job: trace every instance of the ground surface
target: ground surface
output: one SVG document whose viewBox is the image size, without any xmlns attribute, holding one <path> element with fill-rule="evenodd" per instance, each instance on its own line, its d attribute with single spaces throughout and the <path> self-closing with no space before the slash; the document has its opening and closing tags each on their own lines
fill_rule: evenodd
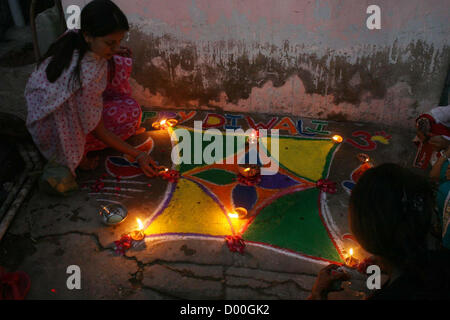
<svg viewBox="0 0 450 320">
<path fill-rule="evenodd" d="M 358 176 L 361 163 L 357 157 L 359 153 L 367 153 L 374 165 L 391 161 L 410 168 L 415 154 L 415 148 L 411 141 L 415 133 L 377 125 L 337 122 L 285 117 L 280 115 L 217 114 L 212 112 L 170 111 L 144 107 L 143 124 L 149 131 L 131 138 L 129 142 L 147 152 L 162 165 L 179 170 L 182 177 L 175 184 L 160 178 L 150 179 L 141 174 L 131 160 L 111 150 L 102 151 L 100 167 L 93 172 L 80 172 L 77 179 L 82 190 L 67 198 L 51 197 L 35 189 L 20 210 L 0 245 L 0 263 L 10 271 L 21 270 L 30 274 L 32 284 L 28 299 L 303 299 L 308 296 L 318 270 L 330 262 L 342 262 L 349 247 L 354 248 L 358 257 L 366 255 L 348 235 L 347 208 L 349 192 Z M 210 165 L 206 164 L 175 166 L 170 161 L 172 146 L 168 132 L 150 130 L 153 121 L 173 116 L 179 120 L 179 127 L 192 128 L 194 120 L 202 121 L 205 128 L 217 128 L 222 131 L 229 126 L 245 129 L 259 125 L 280 129 L 280 155 L 276 159 L 280 166 L 279 175 L 264 177 L 257 186 L 244 186 L 236 180 L 237 165 Z M 3 66 L 0 70 L 3 74 L 0 92 L 1 111 L 13 113 L 24 119 L 23 89 L 33 65 L 19 67 Z M 113 242 L 137 227 L 136 217 L 144 221 L 146 240 L 127 251 L 125 256 L 116 255 Z M 103 206 L 118 202 L 128 208 L 128 218 L 116 227 L 105 226 L 98 213 Z M 67 268 L 70 264 L 81 267 L 82 290 L 67 290 Z M 240 234 L 246 243 L 244 254 L 230 252 L 223 237 Z M 323 177 L 337 183 L 337 194 L 320 192 L 315 183 Z M 246 220 L 229 219 L 227 212 L 238 206 L 248 208 L 250 218 Z M 337 145 L 329 137 L 339 133 L 345 140 Z M 9 48 L 21 48 L 19 42 L 9 42 Z M 246 154 L 239 148 L 236 152 L 238 158 Z M 349 294 L 346 298 L 358 298 L 356 293 Z M 264 144 L 270 150 L 271 140 Z M 334 293 L 333 298 L 343 297 Z"/>
<path fill-rule="evenodd" d="M 32 46 L 31 32 L 29 27 L 18 28 L 16 27 L 8 30 L 5 35 L 5 40 L 0 42 L 0 105 L 1 111 L 13 114 L 25 120 L 26 114 L 26 107 L 24 95 L 24 88 L 29 76 L 34 68 L 34 56 Z"/>
<path fill-rule="evenodd" d="M 101 166 L 93 172 L 79 172 L 78 179 L 81 190 L 68 198 L 50 197 L 35 189 L 29 201 L 21 208 L 2 244 L 2 263 L 12 270 L 23 270 L 30 274 L 33 283 L 29 299 L 53 298 L 96 299 L 106 298 L 155 299 L 179 298 L 190 299 L 303 299 L 307 297 L 319 269 L 330 261 L 342 262 L 349 247 L 355 248 L 355 255 L 361 257 L 365 254 L 348 235 L 347 216 L 348 189 L 352 187 L 355 171 L 361 164 L 357 157 L 360 152 L 368 153 L 373 163 L 394 162 L 407 166 L 412 163 L 414 152 L 410 134 L 369 125 L 312 121 L 304 118 L 302 132 L 315 136 L 300 135 L 295 125 L 299 119 L 254 115 L 235 122 L 246 130 L 248 123 L 267 123 L 274 118 L 274 127 L 281 127 L 279 175 L 264 177 L 256 187 L 245 186 L 236 181 L 237 165 L 202 165 L 174 167 L 181 171 L 181 179 L 175 184 L 160 178 L 146 178 L 122 155 L 108 149 L 101 153 Z M 161 164 L 171 168 L 170 154 L 171 146 L 168 131 L 148 131 L 129 139 L 130 143 L 150 153 Z M 194 120 L 203 120 L 204 125 L 221 125 L 221 116 L 204 112 L 155 112 L 146 108 L 143 125 L 149 129 L 152 122 L 162 117 L 178 117 L 181 126 L 190 127 Z M 136 217 L 144 222 L 147 238 L 121 256 L 114 252 L 114 241 L 137 228 Z M 112 228 L 103 224 L 99 212 L 102 206 L 118 202 L 128 208 L 128 218 L 121 224 Z M 82 290 L 69 291 L 66 287 L 66 268 L 71 265 L 79 265 L 82 272 Z M 230 252 L 224 240 L 225 235 L 241 234 L 246 243 L 244 254 Z M 337 194 L 321 193 L 315 184 L 322 177 L 337 183 Z M 247 207 L 251 218 L 247 220 L 229 219 L 227 212 L 238 206 Z M 343 144 L 336 144 L 329 138 L 334 133 L 344 137 Z"/>
</svg>

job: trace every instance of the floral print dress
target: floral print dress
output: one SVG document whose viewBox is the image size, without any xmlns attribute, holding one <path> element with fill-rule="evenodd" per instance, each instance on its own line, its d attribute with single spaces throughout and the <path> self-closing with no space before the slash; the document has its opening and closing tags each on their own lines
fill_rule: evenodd
<svg viewBox="0 0 450 320">
<path fill-rule="evenodd" d="M 124 140 L 132 136 L 140 125 L 141 115 L 141 109 L 135 100 L 130 97 L 131 89 L 128 80 L 131 73 L 132 59 L 115 55 L 110 63 L 92 52 L 86 53 L 81 62 L 81 76 L 82 87 L 71 91 L 70 80 L 71 76 L 74 71 L 78 57 L 78 51 L 75 51 L 70 65 L 54 83 L 48 82 L 45 70 L 51 58 L 43 62 L 31 75 L 25 90 L 25 96 L 28 108 L 27 127 L 36 145 L 44 157 L 61 165 L 68 167 L 75 177 L 75 170 L 87 152 L 107 148 L 105 144 L 94 137 L 91 132 L 95 129 L 102 117 L 106 128 Z"/>
</svg>

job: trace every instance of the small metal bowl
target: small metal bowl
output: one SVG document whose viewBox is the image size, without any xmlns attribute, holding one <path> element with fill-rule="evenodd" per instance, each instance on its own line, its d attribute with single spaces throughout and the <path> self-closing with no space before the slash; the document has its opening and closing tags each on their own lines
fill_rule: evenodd
<svg viewBox="0 0 450 320">
<path fill-rule="evenodd" d="M 126 208 L 123 205 L 119 204 L 108 204 L 110 205 L 102 206 L 100 210 L 100 215 L 102 216 L 102 220 L 104 224 L 109 225 L 107 226 L 117 225 L 123 222 L 126 218 L 128 213 Z"/>
</svg>

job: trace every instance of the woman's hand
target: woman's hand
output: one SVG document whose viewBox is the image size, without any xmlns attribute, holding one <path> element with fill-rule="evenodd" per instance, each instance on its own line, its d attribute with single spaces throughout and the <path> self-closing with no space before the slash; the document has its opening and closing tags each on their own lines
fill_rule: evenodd
<svg viewBox="0 0 450 320">
<path fill-rule="evenodd" d="M 444 156 L 448 158 L 450 158 L 450 146 L 448 146 L 445 150 L 444 152 Z"/>
<path fill-rule="evenodd" d="M 126 47 L 122 46 L 118 49 L 117 49 L 115 54 L 125 57 L 130 58 L 132 57 L 132 53 L 131 49 L 130 49 Z"/>
<path fill-rule="evenodd" d="M 330 292 L 334 281 L 340 280 L 343 281 L 347 280 L 350 278 L 348 274 L 342 271 L 335 270 L 339 267 L 338 265 L 330 264 L 319 271 L 316 281 L 312 289 L 311 294 L 309 298 L 311 300 L 326 300 L 328 292 Z"/>
<path fill-rule="evenodd" d="M 450 142 L 442 136 L 434 136 L 429 139 L 429 143 L 430 143 L 434 151 L 438 151 L 439 152 L 443 150 L 445 150 L 450 146 Z"/>
<path fill-rule="evenodd" d="M 158 175 L 158 166 L 150 156 L 146 153 L 133 147 L 121 139 L 117 135 L 105 128 L 102 118 L 97 126 L 92 133 L 93 133 L 95 137 L 103 142 L 107 145 L 115 149 L 120 152 L 128 155 L 133 158 L 138 162 L 141 169 L 147 176 L 152 177 Z"/>
<path fill-rule="evenodd" d="M 136 157 L 136 161 L 138 162 L 140 167 L 144 173 L 145 174 L 150 177 L 154 177 L 158 175 L 157 166 L 155 162 L 153 160 L 147 153 L 143 152 Z"/>
</svg>

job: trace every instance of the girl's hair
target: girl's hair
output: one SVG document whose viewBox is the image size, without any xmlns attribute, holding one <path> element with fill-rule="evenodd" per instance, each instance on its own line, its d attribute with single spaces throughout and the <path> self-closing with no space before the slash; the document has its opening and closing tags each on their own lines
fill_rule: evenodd
<svg viewBox="0 0 450 320">
<path fill-rule="evenodd" d="M 77 63 L 74 72 L 71 76 L 71 81 L 75 79 L 77 85 L 81 86 L 81 79 L 80 75 L 81 67 L 81 62 L 85 54 L 89 49 L 88 45 L 83 36 L 84 33 L 92 37 L 102 37 L 115 32 L 129 30 L 129 25 L 126 17 L 116 4 L 109 0 L 93 0 L 84 7 L 81 13 L 81 29 L 77 32 L 68 32 L 52 44 L 44 56 L 39 62 L 39 64 L 51 56 L 51 60 L 46 69 L 47 79 L 52 83 L 56 81 L 61 75 L 63 71 L 69 67 L 75 50 L 79 52 Z"/>
<path fill-rule="evenodd" d="M 368 170 L 361 177 L 352 191 L 350 199 L 349 212 L 349 218 L 350 228 L 357 240 L 366 251 L 381 256 L 405 272 L 418 272 L 417 268 L 427 255 L 427 236 L 431 227 L 431 219 L 434 204 L 433 187 L 427 178 L 417 175 L 399 165 L 387 163 Z"/>
</svg>

